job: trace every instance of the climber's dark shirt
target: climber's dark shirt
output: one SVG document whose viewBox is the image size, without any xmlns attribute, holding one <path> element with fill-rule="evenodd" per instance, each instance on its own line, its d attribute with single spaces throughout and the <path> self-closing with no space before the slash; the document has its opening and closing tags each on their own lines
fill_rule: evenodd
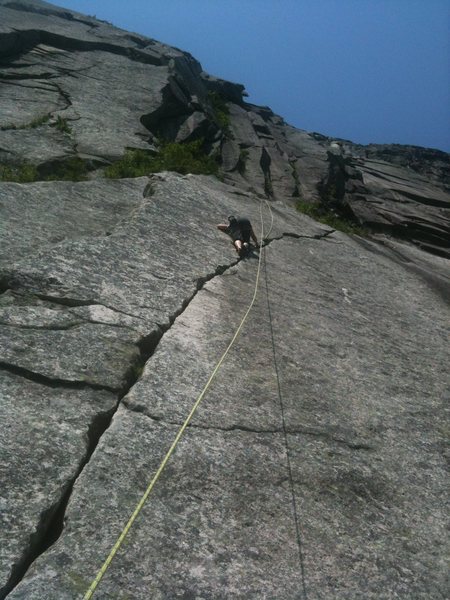
<svg viewBox="0 0 450 600">
<path fill-rule="evenodd" d="M 251 224 L 249 220 L 245 218 L 239 218 L 234 222 L 230 223 L 226 231 L 231 237 L 234 241 L 238 240 L 249 243 L 250 239 L 251 228 Z"/>
</svg>

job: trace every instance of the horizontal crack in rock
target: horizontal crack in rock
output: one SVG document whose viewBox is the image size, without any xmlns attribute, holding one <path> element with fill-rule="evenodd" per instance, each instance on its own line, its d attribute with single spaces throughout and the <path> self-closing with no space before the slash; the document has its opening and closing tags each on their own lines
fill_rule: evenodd
<svg viewBox="0 0 450 600">
<path fill-rule="evenodd" d="M 89 389 L 108 391 L 114 393 L 118 393 L 118 389 L 86 381 L 74 381 L 48 377 L 25 368 L 2 361 L 0 361 L 0 370 L 4 370 L 34 382 L 42 384 L 48 387 L 57 388 L 80 389 L 91 388 Z"/>
<path fill-rule="evenodd" d="M 315 239 L 319 240 L 327 237 L 332 234 L 336 231 L 335 229 L 331 229 L 324 232 L 312 235 L 305 235 L 299 234 L 292 232 L 284 232 L 280 238 L 277 239 L 282 239 L 286 237 L 289 237 L 297 239 Z"/>
<path fill-rule="evenodd" d="M 101 306 L 119 314 L 122 314 L 129 317 L 139 319 L 143 317 L 140 315 L 132 314 L 119 309 L 116 307 L 105 304 L 103 302 L 92 299 L 90 300 L 84 300 L 72 298 L 55 296 L 47 295 L 38 293 L 34 295 L 41 300 L 51 303 L 63 306 L 74 307 L 78 307 Z M 1 294 L 1 288 L 0 291 Z"/>
<path fill-rule="evenodd" d="M 99 304 L 94 300 L 83 300 L 74 298 L 53 296 L 44 294 L 37 293 L 35 296 L 40 299 L 45 301 L 64 306 L 73 307 L 77 307 L 97 305 Z"/>
<path fill-rule="evenodd" d="M 0 321 L 0 325 L 20 329 L 40 331 L 67 331 L 89 325 L 100 325 L 120 329 L 128 329 L 134 331 L 136 330 L 129 325 L 105 322 L 92 319 L 85 319 L 63 325 L 32 325 L 17 323 L 11 323 L 3 321 Z"/>
<path fill-rule="evenodd" d="M 313 239 L 320 240 L 327 237 L 332 234 L 336 232 L 335 228 L 324 232 L 312 235 L 308 235 L 300 234 L 293 232 L 284 232 L 280 235 L 276 237 L 270 238 L 265 239 L 263 246 L 264 247 L 269 245 L 275 241 L 279 241 L 285 238 L 304 239 Z"/>
<path fill-rule="evenodd" d="M 59 502 L 45 511 L 37 528 L 37 538 L 34 542 L 30 540 L 30 546 L 25 554 L 16 566 L 8 584 L 7 594 L 16 587 L 24 577 L 31 563 L 49 549 L 59 538 L 63 534 L 66 509 L 75 483 L 89 462 L 103 435 L 109 427 L 113 418 L 124 398 L 131 388 L 139 379 L 145 364 L 152 356 L 165 332 L 171 328 L 177 317 L 181 315 L 193 299 L 206 283 L 235 265 L 238 261 L 231 264 L 218 266 L 215 271 L 197 279 L 195 292 L 187 299 L 182 302 L 181 308 L 169 317 L 167 325 L 159 326 L 148 335 L 141 338 L 137 345 L 140 350 L 140 358 L 131 365 L 126 376 L 126 385 L 121 391 L 114 390 L 104 386 L 99 386 L 88 383 L 51 379 L 19 367 L 0 362 L 0 368 L 36 382 L 55 387 L 68 387 L 76 388 L 89 387 L 100 390 L 105 390 L 118 394 L 117 404 L 109 411 L 95 417 L 88 431 L 89 442 L 87 451 L 74 478 L 67 483 L 67 488 Z M 91 301 L 84 301 L 66 298 L 55 298 L 50 296 L 38 295 L 41 299 L 68 306 L 86 306 L 95 304 Z"/>
<path fill-rule="evenodd" d="M 299 429 L 288 428 L 286 432 L 289 435 L 305 435 L 315 437 L 346 446 L 351 449 L 358 450 L 373 450 L 374 446 L 366 443 L 358 442 L 353 442 L 333 436 L 326 432 L 312 430 L 299 428 Z M 256 434 L 284 434 L 283 428 L 274 428 L 258 429 L 254 427 L 234 424 L 227 427 L 201 424 L 202 423 L 188 423 L 188 428 L 199 429 L 210 431 L 220 431 L 228 433 L 237 431 Z M 179 427 L 183 425 L 184 421 L 175 421 L 167 420 L 163 417 L 159 415 L 152 415 L 146 412 L 144 407 L 140 406 L 129 406 L 125 398 L 124 404 L 127 408 L 138 414 L 141 414 L 150 420 L 168 425 Z"/>
</svg>

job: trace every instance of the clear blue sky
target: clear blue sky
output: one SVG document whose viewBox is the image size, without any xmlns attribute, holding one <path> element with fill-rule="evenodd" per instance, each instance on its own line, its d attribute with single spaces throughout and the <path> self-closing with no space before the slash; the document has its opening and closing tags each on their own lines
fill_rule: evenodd
<svg viewBox="0 0 450 600">
<path fill-rule="evenodd" d="M 394 143 L 411 144 L 450 151 L 450 0 L 58 0 L 56 4 L 112 22 L 116 26 L 145 35 L 189 52 L 213 75 L 244 84 L 249 94 L 248 102 L 269 106 L 291 124 L 299 128 L 362 143 Z"/>
</svg>

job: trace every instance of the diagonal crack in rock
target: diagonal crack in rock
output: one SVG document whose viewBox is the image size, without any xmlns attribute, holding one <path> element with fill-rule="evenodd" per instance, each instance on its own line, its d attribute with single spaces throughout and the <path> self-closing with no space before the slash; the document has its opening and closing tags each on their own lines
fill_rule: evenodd
<svg viewBox="0 0 450 600">
<path fill-rule="evenodd" d="M 111 410 L 99 414 L 94 417 L 88 431 L 88 443 L 85 454 L 81 461 L 74 477 L 69 481 L 59 500 L 50 507 L 43 511 L 35 532 L 30 537 L 30 544 L 27 550 L 13 568 L 11 577 L 0 596 L 0 600 L 6 597 L 20 582 L 26 574 L 31 564 L 57 541 L 63 532 L 65 513 L 74 485 L 86 466 L 89 462 L 103 435 L 108 428 L 123 399 L 139 378 L 144 365 L 151 358 L 163 336 L 172 326 L 178 316 L 180 316 L 207 282 L 220 275 L 236 265 L 240 261 L 236 260 L 227 265 L 220 265 L 212 272 L 198 278 L 196 282 L 196 288 L 192 295 L 183 301 L 180 308 L 168 318 L 168 324 L 161 325 L 147 336 L 143 336 L 137 344 L 141 352 L 138 361 L 130 366 L 125 387 L 120 391 L 103 386 L 99 386 L 90 383 L 74 382 L 49 378 L 7 363 L 0 363 L 0 368 L 20 376 L 50 387 L 69 387 L 78 389 L 84 387 L 90 387 L 100 390 L 105 390 L 118 394 L 117 402 Z M 55 299 L 45 296 L 45 300 L 52 300 L 65 306 L 86 306 L 91 305 L 93 301 L 85 301 L 59 298 Z"/>
</svg>

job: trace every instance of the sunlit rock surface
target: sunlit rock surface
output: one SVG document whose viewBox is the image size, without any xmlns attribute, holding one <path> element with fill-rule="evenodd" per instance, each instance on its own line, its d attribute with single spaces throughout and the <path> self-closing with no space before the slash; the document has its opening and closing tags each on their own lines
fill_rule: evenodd
<svg viewBox="0 0 450 600">
<path fill-rule="evenodd" d="M 254 294 L 259 252 L 239 261 L 229 238 L 215 227 L 231 214 L 249 216 L 259 239 L 266 237 L 255 306 L 125 542 L 99 585 L 93 598 L 218 599 L 446 599 L 446 405 L 449 386 L 448 311 L 448 154 L 423 149 L 356 145 L 297 130 L 265 108 L 244 103 L 243 87 L 204 74 L 196 60 L 179 50 L 41 1 L 0 1 L 0 51 L 2 55 L 0 161 L 11 165 L 29 161 L 44 175 L 74 155 L 89 164 L 89 181 L 0 182 L 0 405 L 2 427 L 0 433 L 0 598 L 60 600 L 83 597 L 230 341 Z M 166 173 L 120 180 L 102 179 L 102 168 L 132 147 L 156 152 L 160 136 L 181 142 L 204 138 L 208 151 L 221 153 L 221 177 Z M 348 237 L 295 211 L 298 198 L 342 204 L 364 222 L 380 225 L 378 238 Z M 227 99 L 228 127 L 220 123 L 211 91 Z M 387 231 L 416 242 L 416 246 L 394 239 Z M 71 129 L 57 128 L 59 115 Z"/>
</svg>

